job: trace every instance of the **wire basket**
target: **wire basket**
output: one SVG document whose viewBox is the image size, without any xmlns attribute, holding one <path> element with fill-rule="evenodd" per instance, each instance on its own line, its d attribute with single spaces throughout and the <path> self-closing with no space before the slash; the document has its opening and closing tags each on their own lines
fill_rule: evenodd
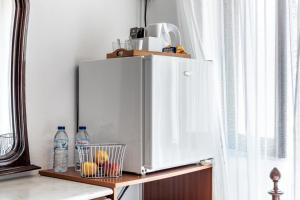
<svg viewBox="0 0 300 200">
<path fill-rule="evenodd" d="M 96 144 L 92 145 L 79 145 L 77 149 L 78 149 L 80 165 L 80 171 L 81 177 L 88 178 L 96 178 L 113 177 L 117 177 L 122 176 L 123 164 L 124 157 L 126 148 L 126 144 Z"/>
</svg>

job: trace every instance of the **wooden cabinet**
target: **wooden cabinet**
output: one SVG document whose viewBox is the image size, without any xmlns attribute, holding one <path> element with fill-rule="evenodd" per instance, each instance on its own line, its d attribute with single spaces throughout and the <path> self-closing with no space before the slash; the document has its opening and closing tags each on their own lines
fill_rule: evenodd
<svg viewBox="0 0 300 200">
<path fill-rule="evenodd" d="M 159 180 L 151 182 L 144 183 L 144 200 L 212 200 L 212 168 L 210 168 L 199 171 L 169 178 Z"/>
</svg>

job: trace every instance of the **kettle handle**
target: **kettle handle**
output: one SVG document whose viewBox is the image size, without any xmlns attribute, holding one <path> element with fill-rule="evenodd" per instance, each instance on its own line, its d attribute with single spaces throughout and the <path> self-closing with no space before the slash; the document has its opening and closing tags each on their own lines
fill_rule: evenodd
<svg viewBox="0 0 300 200">
<path fill-rule="evenodd" d="M 165 42 L 169 43 L 169 44 L 171 43 L 171 39 L 169 33 L 172 32 L 173 32 L 175 36 L 175 40 L 176 40 L 174 44 L 176 45 L 174 46 L 181 45 L 181 37 L 179 29 L 177 28 L 178 27 L 172 24 L 166 23 L 164 24 L 163 25 L 163 30 L 162 37 L 164 38 Z"/>
</svg>

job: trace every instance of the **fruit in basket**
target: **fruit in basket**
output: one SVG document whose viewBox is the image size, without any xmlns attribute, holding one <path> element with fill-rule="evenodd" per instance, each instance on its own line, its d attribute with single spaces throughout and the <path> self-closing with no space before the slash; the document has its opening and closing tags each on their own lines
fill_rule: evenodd
<svg viewBox="0 0 300 200">
<path fill-rule="evenodd" d="M 104 173 L 108 176 L 119 176 L 121 172 L 121 168 L 119 164 L 117 163 L 104 163 L 103 166 Z"/>
<path fill-rule="evenodd" d="M 85 176 L 92 176 L 94 175 L 99 171 L 98 166 L 96 163 L 92 162 L 84 162 L 83 164 L 82 162 L 81 169 L 81 173 Z"/>
<path fill-rule="evenodd" d="M 107 152 L 103 150 L 98 150 L 97 152 L 96 150 L 95 157 L 95 162 L 99 165 L 101 165 L 107 162 L 108 162 L 109 158 L 109 156 Z"/>
</svg>

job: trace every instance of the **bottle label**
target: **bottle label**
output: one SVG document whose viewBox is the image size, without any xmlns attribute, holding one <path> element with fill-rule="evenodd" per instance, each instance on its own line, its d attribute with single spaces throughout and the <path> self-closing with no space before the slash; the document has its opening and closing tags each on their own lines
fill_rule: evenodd
<svg viewBox="0 0 300 200">
<path fill-rule="evenodd" d="M 54 149 L 68 149 L 68 141 L 63 139 L 56 139 L 54 143 L 55 143 Z"/>
<path fill-rule="evenodd" d="M 77 149 L 79 145 L 88 145 L 89 143 L 89 141 L 87 140 L 77 140 L 75 143 L 75 149 Z"/>
</svg>

